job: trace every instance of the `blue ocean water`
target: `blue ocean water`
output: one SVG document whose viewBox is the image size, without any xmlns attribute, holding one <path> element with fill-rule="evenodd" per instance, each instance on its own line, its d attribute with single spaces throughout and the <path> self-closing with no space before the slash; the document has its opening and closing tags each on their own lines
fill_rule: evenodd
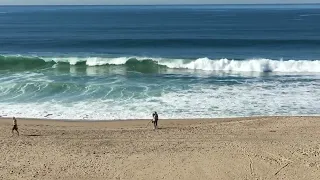
<svg viewBox="0 0 320 180">
<path fill-rule="evenodd" d="M 263 115 L 320 115 L 320 30 L 320 4 L 310 5 L 205 5 L 171 6 L 0 6 L 0 116 L 12 116 L 63 119 L 117 119 L 150 118 L 153 111 L 158 111 L 160 118 L 190 118 L 229 117 Z"/>
</svg>

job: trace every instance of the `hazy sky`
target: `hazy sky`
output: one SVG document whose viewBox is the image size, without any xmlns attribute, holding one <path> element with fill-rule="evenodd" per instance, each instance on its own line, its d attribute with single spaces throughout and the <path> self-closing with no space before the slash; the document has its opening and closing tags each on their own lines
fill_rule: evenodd
<svg viewBox="0 0 320 180">
<path fill-rule="evenodd" d="M 272 3 L 276 3 L 274 4 L 281 3 L 320 3 L 320 0 L 263 0 L 265 1 L 257 0 L 0 0 L 0 5 L 57 5 L 61 4 L 62 5 L 68 4 L 73 5 L 85 4 L 85 5 L 89 4 L 114 5 L 129 5 L 138 4 L 136 5 L 143 4 L 251 4 Z"/>
</svg>

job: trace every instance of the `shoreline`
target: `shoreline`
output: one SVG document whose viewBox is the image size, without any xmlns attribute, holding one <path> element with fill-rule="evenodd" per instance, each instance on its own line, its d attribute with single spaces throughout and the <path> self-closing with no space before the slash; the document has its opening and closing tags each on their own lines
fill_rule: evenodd
<svg viewBox="0 0 320 180">
<path fill-rule="evenodd" d="M 0 116 L 0 120 L 12 120 L 12 117 L 15 117 L 20 120 L 27 121 L 47 121 L 68 122 L 116 122 L 137 121 L 148 121 L 152 119 L 152 117 L 143 119 L 136 118 L 130 119 L 66 119 L 63 118 L 59 119 L 53 119 L 42 117 L 44 118 L 30 118 L 26 117 L 10 116 Z M 212 121 L 216 120 L 217 121 L 230 121 L 242 119 L 244 120 L 247 119 L 256 118 L 260 119 L 258 118 L 287 117 L 312 117 L 312 118 L 316 117 L 320 117 L 320 114 L 314 114 L 308 115 L 304 114 L 305 115 L 272 115 L 268 116 L 268 115 L 247 116 L 226 117 L 222 117 L 202 118 L 169 118 L 161 119 L 161 118 L 158 120 L 171 121 L 188 121 L 201 120 L 208 121 L 208 120 Z"/>
</svg>

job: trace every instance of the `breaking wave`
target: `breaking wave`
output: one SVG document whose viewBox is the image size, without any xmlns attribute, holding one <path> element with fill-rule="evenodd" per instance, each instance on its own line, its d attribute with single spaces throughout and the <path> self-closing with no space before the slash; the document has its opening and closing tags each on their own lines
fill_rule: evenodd
<svg viewBox="0 0 320 180">
<path fill-rule="evenodd" d="M 320 60 L 286 60 L 258 59 L 248 59 L 244 60 L 222 59 L 211 59 L 207 58 L 189 59 L 178 59 L 160 58 L 138 57 L 118 57 L 114 58 L 108 57 L 59 57 L 15 56 L 0 56 L 0 70 L 34 70 L 44 68 L 55 68 L 59 66 L 78 66 L 82 67 L 91 66 L 96 66 L 100 68 L 107 66 L 124 66 L 135 69 L 136 68 L 152 69 L 159 68 L 182 69 L 200 70 L 209 71 L 245 72 L 284 72 L 288 73 L 301 72 L 308 72 L 315 73 L 320 72 Z"/>
</svg>

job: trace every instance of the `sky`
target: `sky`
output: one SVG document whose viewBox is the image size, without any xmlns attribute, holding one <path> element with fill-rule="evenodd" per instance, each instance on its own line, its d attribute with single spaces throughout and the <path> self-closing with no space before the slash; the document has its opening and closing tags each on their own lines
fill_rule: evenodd
<svg viewBox="0 0 320 180">
<path fill-rule="evenodd" d="M 0 0 L 0 5 L 141 5 L 164 4 L 270 4 L 268 3 L 275 4 L 298 3 L 320 3 L 320 0 L 262 0 L 264 1 L 258 0 Z"/>
</svg>

